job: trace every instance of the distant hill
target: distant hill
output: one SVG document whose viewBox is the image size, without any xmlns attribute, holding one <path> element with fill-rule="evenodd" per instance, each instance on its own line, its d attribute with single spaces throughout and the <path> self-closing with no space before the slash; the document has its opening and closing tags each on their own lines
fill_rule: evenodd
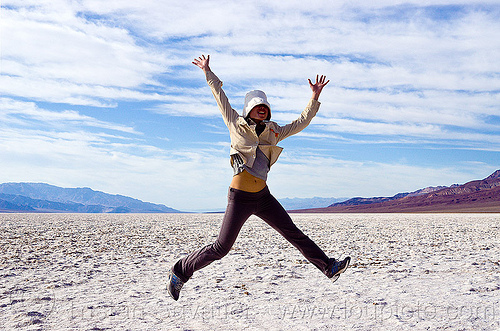
<svg viewBox="0 0 500 331">
<path fill-rule="evenodd" d="M 401 193 L 391 197 L 359 198 L 355 198 L 323 208 L 296 210 L 293 212 L 324 213 L 367 213 L 430 212 L 500 212 L 500 171 L 499 169 L 485 179 L 472 181 L 462 185 L 455 184 L 449 187 L 431 187 L 409 193 Z"/>
<path fill-rule="evenodd" d="M 78 213 L 176 213 L 181 212 L 161 204 L 155 204 L 120 195 L 115 195 L 93 190 L 89 188 L 64 188 L 42 183 L 5 183 L 0 185 L 0 212 L 65 212 L 69 213 L 73 212 Z"/>
<path fill-rule="evenodd" d="M 327 207 L 348 206 L 365 205 L 369 204 L 378 203 L 400 199 L 406 197 L 419 196 L 446 188 L 449 188 L 446 186 L 438 186 L 436 187 L 429 187 L 412 192 L 399 193 L 391 197 L 378 197 L 366 198 L 358 197 L 352 198 L 343 202 L 335 203 Z M 459 186 L 458 184 L 454 184 L 449 187 L 455 187 Z"/>
<path fill-rule="evenodd" d="M 328 198 L 314 197 L 312 198 L 282 198 L 278 199 L 279 201 L 286 210 L 292 210 L 310 208 L 320 208 L 327 207 L 334 203 L 346 200 L 348 198 Z"/>
</svg>

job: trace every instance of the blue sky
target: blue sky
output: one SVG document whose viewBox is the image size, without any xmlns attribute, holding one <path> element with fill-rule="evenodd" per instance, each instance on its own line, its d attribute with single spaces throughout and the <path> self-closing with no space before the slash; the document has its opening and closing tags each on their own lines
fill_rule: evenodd
<svg viewBox="0 0 500 331">
<path fill-rule="evenodd" d="M 210 53 L 212 70 L 219 76 L 234 109 L 241 111 L 246 91 L 259 88 L 268 94 L 274 120 L 283 125 L 298 117 L 311 95 L 307 80 L 323 73 L 331 80 L 321 96 L 321 110 L 306 130 L 279 143 L 285 150 L 269 176 L 269 187 L 277 198 L 388 196 L 429 186 L 455 184 L 485 177 L 500 167 L 500 1 L 492 1 L 280 1 L 200 1 L 191 6 L 182 1 L 3 0 L 0 15 L 0 182 L 42 182 L 65 187 L 88 187 L 109 193 L 126 195 L 188 211 L 224 209 L 231 175 L 228 134 L 201 70 L 190 63 L 194 57 Z"/>
</svg>

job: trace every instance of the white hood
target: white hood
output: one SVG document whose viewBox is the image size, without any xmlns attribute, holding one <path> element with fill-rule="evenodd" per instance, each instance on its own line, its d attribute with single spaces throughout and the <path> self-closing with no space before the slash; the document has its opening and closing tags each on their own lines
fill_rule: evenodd
<svg viewBox="0 0 500 331">
<path fill-rule="evenodd" d="M 269 109 L 269 114 L 267 119 L 269 120 L 271 116 L 271 108 L 266 95 L 263 91 L 258 90 L 254 90 L 249 92 L 248 92 L 245 97 L 245 102 L 243 110 L 243 117 L 247 117 L 252 109 L 256 106 L 259 105 L 264 105 L 268 107 Z"/>
</svg>

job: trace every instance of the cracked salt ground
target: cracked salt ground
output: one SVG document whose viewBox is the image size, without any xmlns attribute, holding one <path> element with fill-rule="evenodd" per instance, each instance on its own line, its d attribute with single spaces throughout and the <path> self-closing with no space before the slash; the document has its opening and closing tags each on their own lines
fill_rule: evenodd
<svg viewBox="0 0 500 331">
<path fill-rule="evenodd" d="M 39 330 L 83 329 L 178 330 L 237 329 L 254 330 L 319 330 L 342 329 L 375 330 L 439 329 L 498 330 L 500 326 L 500 278 L 499 215 L 460 214 L 420 215 L 393 214 L 375 215 L 291 215 L 298 226 L 332 257 L 352 256 L 352 265 L 334 285 L 301 256 L 299 252 L 258 218 L 253 217 L 246 223 L 231 252 L 223 259 L 197 272 L 183 289 L 178 303 L 171 300 L 165 290 L 167 269 L 180 257 L 216 239 L 222 215 L 157 215 L 0 214 L 0 329 Z"/>
</svg>

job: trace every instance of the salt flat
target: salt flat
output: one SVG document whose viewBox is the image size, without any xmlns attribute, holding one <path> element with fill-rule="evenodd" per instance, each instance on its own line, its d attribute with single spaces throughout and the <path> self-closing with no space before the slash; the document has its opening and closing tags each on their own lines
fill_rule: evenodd
<svg viewBox="0 0 500 331">
<path fill-rule="evenodd" d="M 325 214 L 291 215 L 298 226 L 332 257 L 352 256 L 352 266 L 334 284 L 301 256 L 299 252 L 258 218 L 253 217 L 247 222 L 229 255 L 195 274 L 182 290 L 179 301 L 173 301 L 165 291 L 166 271 L 180 257 L 215 240 L 222 216 L 218 214 L 201 215 L 169 214 L 138 215 L 80 214 L 0 214 L 0 329 L 15 330 L 241 330 L 325 330 L 338 329 L 371 330 L 445 329 L 456 330 L 500 330 L 500 214 L 458 214 L 421 215 L 401 214 Z"/>
</svg>

